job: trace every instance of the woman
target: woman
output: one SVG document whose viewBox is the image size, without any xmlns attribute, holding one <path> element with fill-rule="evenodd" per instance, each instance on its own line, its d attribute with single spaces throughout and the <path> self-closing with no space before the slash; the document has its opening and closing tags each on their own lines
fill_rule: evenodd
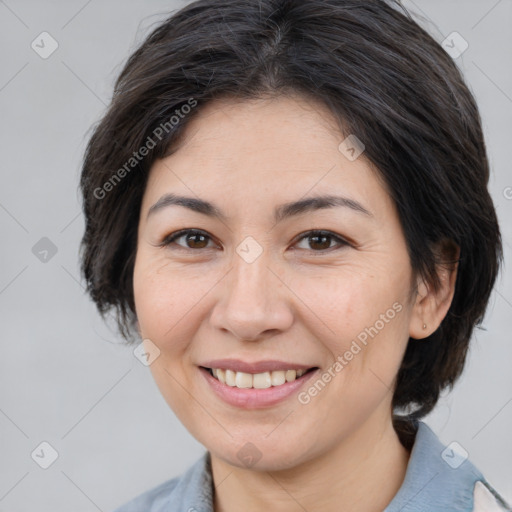
<svg viewBox="0 0 512 512">
<path fill-rule="evenodd" d="M 118 512 L 139 511 L 387 511 L 511 510 L 458 445 L 443 446 L 421 418 L 433 409 L 442 390 L 453 385 L 462 372 L 472 330 L 481 322 L 501 261 L 501 238 L 493 204 L 487 189 L 489 170 L 477 107 L 455 64 L 442 48 L 397 5 L 376 0 L 198 0 L 182 9 L 156 28 L 128 60 L 117 81 L 111 106 L 88 143 L 81 180 L 86 222 L 81 263 L 90 293 L 102 314 L 115 307 L 123 335 L 146 361 L 164 398 L 188 430 L 208 451 L 181 477 L 169 480 L 118 508 Z"/>
</svg>

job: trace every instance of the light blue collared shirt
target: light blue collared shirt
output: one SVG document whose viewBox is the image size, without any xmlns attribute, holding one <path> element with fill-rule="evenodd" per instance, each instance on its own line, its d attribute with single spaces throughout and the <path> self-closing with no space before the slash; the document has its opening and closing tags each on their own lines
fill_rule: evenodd
<svg viewBox="0 0 512 512">
<path fill-rule="evenodd" d="M 466 458 L 454 451 L 451 446 L 445 447 L 425 422 L 417 421 L 418 427 L 403 483 L 396 495 L 383 512 L 495 512 L 512 511 L 512 509 L 490 485 L 476 467 Z M 206 453 L 182 475 L 162 483 L 118 508 L 113 512 L 213 512 L 213 486 L 210 453 Z"/>
</svg>

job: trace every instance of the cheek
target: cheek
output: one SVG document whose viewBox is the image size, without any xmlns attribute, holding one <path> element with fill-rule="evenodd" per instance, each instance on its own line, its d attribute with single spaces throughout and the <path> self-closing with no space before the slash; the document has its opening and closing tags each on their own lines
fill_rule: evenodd
<svg viewBox="0 0 512 512">
<path fill-rule="evenodd" d="M 165 333 L 172 328 L 174 318 L 180 313 L 179 309 L 181 304 L 178 300 L 179 283 L 169 278 L 165 271 L 165 267 L 148 257 L 143 251 L 138 251 L 135 263 L 133 281 L 135 307 L 142 337 L 151 339 L 159 345 Z"/>
<path fill-rule="evenodd" d="M 135 306 L 141 337 L 150 340 L 158 347 L 159 354 L 149 367 L 153 377 L 165 400 L 172 410 L 181 417 L 186 417 L 189 412 L 190 404 L 189 395 L 183 392 L 182 386 L 187 382 L 188 375 L 185 369 L 189 361 L 187 357 L 190 341 L 193 337 L 195 328 L 189 317 L 194 314 L 193 304 L 197 302 L 196 292 L 184 285 L 179 273 L 171 273 L 164 262 L 147 257 L 141 250 L 137 255 L 134 271 L 133 283 Z"/>
<path fill-rule="evenodd" d="M 171 352 L 175 354 L 186 349 L 191 340 L 197 327 L 197 316 L 200 309 L 200 304 L 212 285 L 205 275 L 198 275 L 189 271 L 170 268 L 170 264 L 163 259 L 157 259 L 146 256 L 142 250 L 138 255 L 134 269 L 134 293 L 135 307 L 141 335 L 152 340 L 160 349 L 164 355 Z"/>
<path fill-rule="evenodd" d="M 404 321 L 408 288 L 403 284 L 407 282 L 406 276 L 388 271 L 377 272 L 340 268 L 334 270 L 325 276 L 299 276 L 293 280 L 293 289 L 295 293 L 324 327 L 328 338 L 335 347 L 338 343 L 342 349 L 348 339 L 355 339 L 361 332 L 364 339 L 365 329 L 377 324 L 377 331 L 389 331 Z"/>
<path fill-rule="evenodd" d="M 339 362 L 336 368 L 330 367 L 337 376 L 333 381 L 340 394 L 348 399 L 355 396 L 359 398 L 386 393 L 398 371 L 408 339 L 408 317 L 409 313 L 407 279 L 403 273 L 381 273 L 345 272 L 338 270 L 337 274 L 332 274 L 328 280 L 308 279 L 299 279 L 295 288 L 298 296 L 307 298 L 306 303 L 309 309 L 314 313 L 311 317 L 320 328 L 322 342 L 331 354 L 331 363 Z"/>
</svg>

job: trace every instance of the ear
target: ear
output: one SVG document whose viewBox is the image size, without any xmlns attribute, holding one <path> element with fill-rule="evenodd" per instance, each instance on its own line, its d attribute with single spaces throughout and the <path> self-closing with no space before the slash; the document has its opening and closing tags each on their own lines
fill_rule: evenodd
<svg viewBox="0 0 512 512">
<path fill-rule="evenodd" d="M 440 282 L 439 288 L 436 292 L 432 285 L 426 283 L 422 278 L 418 277 L 416 297 L 410 321 L 409 336 L 415 339 L 422 339 L 431 335 L 439 326 L 446 315 L 452 302 L 454 294 L 458 267 L 458 262 L 460 255 L 460 249 L 453 241 L 447 240 L 443 240 L 436 245 L 435 251 L 439 262 L 436 269 Z"/>
</svg>

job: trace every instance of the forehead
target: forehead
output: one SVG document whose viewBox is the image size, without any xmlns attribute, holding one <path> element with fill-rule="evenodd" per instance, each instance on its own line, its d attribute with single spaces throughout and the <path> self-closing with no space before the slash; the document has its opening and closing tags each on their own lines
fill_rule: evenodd
<svg viewBox="0 0 512 512">
<path fill-rule="evenodd" d="M 298 96 L 281 96 L 276 98 L 238 101 L 229 99 L 215 100 L 201 107 L 199 112 L 187 124 L 178 145 L 170 156 L 155 162 L 151 170 L 146 191 L 145 204 L 146 209 L 163 194 L 169 191 L 188 195 L 192 193 L 201 197 L 228 199 L 233 206 L 238 198 L 241 207 L 257 200 L 262 205 L 266 200 L 275 203 L 296 199 L 309 194 L 331 194 L 336 192 L 370 204 L 389 202 L 388 194 L 374 169 L 363 154 L 352 162 L 338 147 L 345 138 L 335 117 L 324 105 L 317 101 Z M 389 203 L 380 207 L 390 207 Z"/>
<path fill-rule="evenodd" d="M 333 146 L 335 150 L 343 138 L 339 124 L 327 107 L 317 100 L 296 95 L 244 100 L 225 98 L 212 101 L 201 107 L 185 127 L 185 133 L 177 148 L 181 152 L 193 151 L 196 157 L 206 156 L 215 152 L 216 157 L 225 159 L 245 158 L 251 161 L 260 157 L 269 159 L 278 155 L 285 156 L 289 159 L 280 158 L 275 162 L 281 168 L 286 168 L 286 162 L 292 163 L 290 167 L 295 168 L 301 156 L 325 152 L 326 146 Z M 290 160 L 292 153 L 297 156 Z M 242 156 L 239 151 L 245 151 Z"/>
</svg>

